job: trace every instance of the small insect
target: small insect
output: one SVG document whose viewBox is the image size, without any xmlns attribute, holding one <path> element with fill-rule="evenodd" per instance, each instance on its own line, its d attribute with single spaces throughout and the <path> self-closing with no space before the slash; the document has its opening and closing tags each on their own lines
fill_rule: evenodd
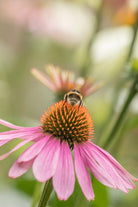
<svg viewBox="0 0 138 207">
<path fill-rule="evenodd" d="M 75 90 L 72 90 L 65 94 L 64 98 L 65 102 L 67 102 L 71 104 L 72 105 L 79 105 L 79 108 L 82 104 L 83 106 L 82 96 L 78 90 L 74 89 Z"/>
</svg>

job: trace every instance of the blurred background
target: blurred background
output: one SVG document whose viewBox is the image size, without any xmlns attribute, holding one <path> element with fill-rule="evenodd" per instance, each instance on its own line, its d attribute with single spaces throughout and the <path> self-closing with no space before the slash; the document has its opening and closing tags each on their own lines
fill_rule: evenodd
<svg viewBox="0 0 138 207">
<path fill-rule="evenodd" d="M 30 71 L 34 67 L 44 72 L 46 64 L 52 63 L 54 65 L 73 72 L 77 78 L 80 76 L 94 78 L 98 81 L 104 81 L 104 86 L 95 93 L 84 100 L 86 106 L 93 117 L 95 128 L 95 137 L 94 142 L 100 144 L 100 141 L 106 137 L 123 104 L 126 99 L 128 92 L 135 75 L 135 71 L 130 70 L 131 59 L 138 59 L 138 39 L 137 34 L 131 53 L 129 55 L 137 19 L 138 4 L 137 0 L 66 0 L 55 1 L 47 0 L 1 0 L 0 3 L 0 118 L 21 126 L 37 126 L 41 116 L 46 109 L 55 102 L 55 98 L 54 93 L 33 77 Z M 108 149 L 131 174 L 138 177 L 138 95 L 136 95 L 131 104 L 119 131 L 117 135 L 117 141 L 108 148 Z M 5 160 L 0 162 L 0 207 L 30 207 L 36 182 L 31 171 L 27 173 L 23 176 L 15 180 L 8 178 L 8 171 L 13 162 L 24 149 L 24 148 L 15 153 Z M 59 201 L 54 192 L 49 202 L 49 206 L 54 207 L 70 206 L 117 207 L 138 207 L 138 184 L 136 184 L 136 189 L 132 191 L 127 195 L 120 191 L 116 191 L 105 187 L 92 177 L 95 195 L 95 201 L 87 202 L 80 189 L 77 182 L 74 193 L 67 202 Z M 15 141 L 0 148 L 0 154 L 9 150 L 16 144 Z M 7 130 L 5 127 L 0 126 L 0 131 Z M 136 68 L 138 68 L 138 62 L 136 61 Z"/>
</svg>

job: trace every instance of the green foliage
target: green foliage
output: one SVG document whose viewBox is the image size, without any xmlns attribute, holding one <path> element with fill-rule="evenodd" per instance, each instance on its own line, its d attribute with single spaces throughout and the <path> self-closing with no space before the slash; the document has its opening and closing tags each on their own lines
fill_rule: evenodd
<svg viewBox="0 0 138 207">
<path fill-rule="evenodd" d="M 49 203 L 49 206 L 54 207 L 79 207 L 77 206 L 82 207 L 86 206 L 85 207 L 89 206 L 89 203 L 84 196 L 77 181 L 78 180 L 76 180 L 74 192 L 73 193 L 68 200 L 64 201 L 62 201 L 58 200 L 58 199 L 55 193 L 54 193 L 52 198 L 51 199 Z"/>
<path fill-rule="evenodd" d="M 138 116 L 136 115 L 135 115 L 131 117 L 127 120 L 125 125 L 124 126 L 126 130 L 130 130 L 138 126 Z"/>
<path fill-rule="evenodd" d="M 93 202 L 92 206 L 95 207 L 107 207 L 109 202 L 107 189 L 106 186 L 103 185 L 94 178 L 93 179 L 93 185 L 95 196 L 95 200 Z"/>
<path fill-rule="evenodd" d="M 132 61 L 132 67 L 135 72 L 138 73 L 138 58 L 134 58 Z"/>
<path fill-rule="evenodd" d="M 93 177 L 92 179 L 93 187 L 95 195 L 95 200 L 89 202 L 84 196 L 80 188 L 78 181 L 76 180 L 75 188 L 73 193 L 67 201 L 62 201 L 58 200 L 58 199 L 55 193 L 52 196 L 49 202 L 49 206 L 54 207 L 88 207 L 107 207 L 109 202 L 108 201 L 108 197 L 107 188 L 103 185 L 100 183 Z"/>
<path fill-rule="evenodd" d="M 32 196 L 34 192 L 34 190 L 36 186 L 37 181 L 35 180 L 30 180 L 26 178 L 21 177 L 21 178 L 16 179 L 15 186 L 17 189 L 23 192 L 32 197 Z"/>
</svg>

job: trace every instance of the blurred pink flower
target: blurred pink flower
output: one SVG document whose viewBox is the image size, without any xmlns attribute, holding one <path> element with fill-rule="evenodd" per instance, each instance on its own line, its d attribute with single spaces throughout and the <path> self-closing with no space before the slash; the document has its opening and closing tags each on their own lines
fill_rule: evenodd
<svg viewBox="0 0 138 207">
<path fill-rule="evenodd" d="M 128 189 L 134 189 L 135 187 L 131 180 L 138 181 L 138 179 L 134 177 L 130 174 L 107 152 L 91 142 L 93 134 L 93 122 L 91 117 L 87 110 L 84 106 L 80 106 L 78 111 L 78 105 L 73 106 L 64 100 L 57 103 L 50 107 L 41 118 L 41 126 L 35 127 L 24 127 L 16 126 L 10 123 L 0 119 L 0 124 L 14 129 L 10 131 L 0 133 L 0 146 L 4 145 L 14 139 L 19 138 L 23 140 L 9 152 L 0 156 L 1 160 L 6 158 L 12 153 L 30 141 L 34 143 L 24 151 L 14 163 L 9 172 L 9 177 L 15 178 L 20 176 L 28 171 L 32 166 L 34 175 L 39 182 L 45 182 L 52 177 L 54 190 L 55 190 L 59 199 L 64 200 L 68 199 L 73 192 L 75 183 L 75 175 L 72 154 L 71 152 L 74 148 L 74 156 L 75 170 L 77 178 L 83 193 L 88 200 L 94 199 L 94 194 L 91 179 L 87 168 L 89 168 L 93 175 L 103 184 L 109 187 L 121 190 L 128 194 Z"/>
<path fill-rule="evenodd" d="M 61 70 L 61 68 L 53 66 L 54 65 L 48 65 L 46 68 L 46 75 L 43 73 L 34 68 L 31 71 L 32 74 L 41 82 L 55 93 L 62 93 L 63 95 L 73 89 L 75 89 L 79 90 L 83 97 L 86 97 L 93 93 L 103 86 L 103 82 L 97 83 L 95 85 L 95 80 L 85 79 L 81 77 L 75 79 L 74 75 L 75 74 L 69 71 Z"/>
<path fill-rule="evenodd" d="M 116 7 L 117 8 L 121 7 L 127 3 L 127 2 L 131 0 L 106 0 L 106 2 L 108 2 L 112 7 Z"/>
<path fill-rule="evenodd" d="M 52 2 L 48 1 L 41 3 L 25 0 L 20 1 L 16 0 L 6 0 L 1 3 L 0 4 L 1 8 L 0 10 L 3 17 L 9 21 L 26 28 L 30 31 L 35 33 L 39 35 L 46 35 L 62 43 L 66 43 L 67 45 L 74 44 L 78 43 L 87 37 L 89 34 L 90 29 L 88 25 L 89 25 L 90 21 L 88 20 L 90 19 L 88 15 L 84 14 L 78 7 L 73 7 L 73 5 L 69 4 L 65 5 L 58 2 Z M 84 31 L 85 28 L 85 33 L 82 37 L 82 32 Z"/>
</svg>

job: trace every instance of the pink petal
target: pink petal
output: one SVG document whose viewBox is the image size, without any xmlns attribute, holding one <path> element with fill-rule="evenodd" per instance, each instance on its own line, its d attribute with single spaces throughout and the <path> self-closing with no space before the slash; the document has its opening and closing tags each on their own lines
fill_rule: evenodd
<svg viewBox="0 0 138 207">
<path fill-rule="evenodd" d="M 0 119 L 0 124 L 10 128 L 17 129 L 26 129 L 30 130 L 33 129 L 37 129 L 41 127 L 24 127 L 18 126 L 4 120 Z"/>
<path fill-rule="evenodd" d="M 59 74 L 60 85 L 61 89 L 64 84 L 64 82 L 63 71 L 62 73 L 60 69 Z"/>
<path fill-rule="evenodd" d="M 51 79 L 47 76 L 41 72 L 34 68 L 31 70 L 31 71 L 34 76 L 41 82 L 53 91 L 55 92 L 56 91 L 56 87 L 54 83 L 53 84 L 53 80 L 52 82 Z"/>
<path fill-rule="evenodd" d="M 64 79 L 64 84 L 65 86 L 63 87 L 66 87 L 66 90 L 69 89 L 72 81 L 71 73 L 68 71 L 66 71 Z M 75 83 L 71 84 L 73 85 L 74 84 L 75 86 Z"/>
<path fill-rule="evenodd" d="M 31 129 L 25 128 L 26 129 L 13 130 L 5 132 L 0 133 L 0 140 L 4 140 L 7 139 L 11 140 L 17 138 L 27 139 L 24 137 L 29 137 L 31 138 L 35 136 L 39 136 L 39 135 L 43 134 L 40 130 L 40 128 L 35 128 L 35 127 Z"/>
<path fill-rule="evenodd" d="M 59 159 L 56 171 L 53 177 L 53 185 L 59 199 L 62 200 L 67 200 L 72 193 L 74 189 L 75 180 L 74 169 L 72 156 L 71 151 L 69 147 L 68 143 L 64 142 L 63 141 L 60 148 L 60 152 Z"/>
<path fill-rule="evenodd" d="M 90 142 L 86 145 L 89 147 L 89 151 L 91 151 L 91 156 L 94 157 L 95 161 L 100 165 L 103 170 L 108 176 L 107 178 L 113 183 L 114 181 L 114 186 L 119 189 L 127 193 L 129 188 L 132 189 L 134 188 L 134 185 L 131 180 L 127 173 L 127 172 L 112 156 L 104 150 Z M 114 164 L 113 162 L 114 159 Z"/>
<path fill-rule="evenodd" d="M 19 163 L 17 159 L 15 163 L 14 163 L 10 169 L 9 173 L 9 177 L 14 178 L 16 178 L 22 175 L 28 171 L 31 167 L 33 163 L 34 160 L 30 160 L 27 162 L 21 162 Z"/>
<path fill-rule="evenodd" d="M 18 126 L 17 126 L 8 122 L 4 120 L 0 119 L 0 124 L 6 126 L 10 128 L 16 129 L 20 129 L 22 127 Z"/>
<path fill-rule="evenodd" d="M 123 175 L 125 174 L 131 179 L 135 181 L 138 181 L 138 178 L 136 178 L 133 176 L 126 170 L 117 162 L 118 161 L 114 159 L 116 158 L 114 158 L 106 151 L 96 145 L 95 145 L 97 149 L 101 152 L 107 157 L 108 157 L 109 161 L 114 165 L 116 166 L 116 170 L 119 171 L 117 172 Z"/>
<path fill-rule="evenodd" d="M 49 135 L 45 136 L 47 137 L 44 137 L 30 146 L 28 149 L 26 149 L 18 159 L 18 162 L 25 162 L 30 160 L 37 156 L 43 148 L 47 142 L 49 138 Z"/>
<path fill-rule="evenodd" d="M 34 127 L 30 128 L 24 127 L 26 128 L 21 128 L 16 130 L 12 130 L 3 132 L 0 133 L 0 135 L 9 135 L 17 133 L 25 133 L 23 132 L 27 133 L 25 132 L 29 133 L 27 132 L 34 133 L 41 133 L 41 131 L 40 127 Z"/>
<path fill-rule="evenodd" d="M 12 153 L 17 150 L 21 147 L 23 146 L 31 140 L 26 140 L 22 142 L 15 146 L 11 151 L 0 156 L 0 160 L 2 160 L 6 158 Z"/>
<path fill-rule="evenodd" d="M 20 137 L 20 139 L 25 140 L 26 140 L 30 139 L 35 142 L 41 139 L 43 139 L 43 136 L 44 138 L 46 134 L 44 133 L 30 133 L 30 135 Z"/>
<path fill-rule="evenodd" d="M 34 162 L 33 167 L 33 171 L 35 176 L 38 181 L 43 182 L 44 182 L 49 179 L 54 175 L 57 165 L 59 157 L 60 147 L 60 140 L 55 138 L 51 138 L 49 141 L 37 157 Z"/>
<path fill-rule="evenodd" d="M 128 188 L 134 188 L 134 184 L 132 182 L 126 175 L 126 174 L 123 173 L 123 176 L 119 176 L 121 175 L 119 174 L 117 169 L 116 166 L 111 163 L 107 156 L 104 156 L 104 154 L 100 152 L 98 148 L 96 148 L 98 146 L 96 146 L 95 145 L 95 150 L 93 146 L 93 154 L 95 154 L 95 159 L 97 159 L 97 161 L 108 173 L 112 178 L 117 187 L 118 188 L 123 191 L 127 193 L 128 193 Z"/>
<path fill-rule="evenodd" d="M 18 129 L 20 130 L 13 130 L 1 132 L 0 135 L 2 138 L 2 135 L 9 135 L 17 133 L 22 132 L 22 130 Z M 24 132 L 25 131 L 23 131 L 23 132 Z"/>
<path fill-rule="evenodd" d="M 107 173 L 96 161 L 91 154 L 91 150 L 85 146 L 83 150 L 83 146 L 84 145 L 80 146 L 80 151 L 81 153 L 84 157 L 86 161 L 87 166 L 88 166 L 93 174 L 96 178 L 98 180 L 103 184 L 109 187 L 116 188 L 116 184 L 115 186 L 114 181 Z"/>
<path fill-rule="evenodd" d="M 59 73 L 60 69 L 58 70 L 59 69 L 52 66 L 48 66 L 50 67 L 46 69 L 48 69 L 48 75 L 50 76 L 51 80 L 51 82 L 53 82 L 57 91 L 59 89 L 61 88 L 60 76 Z"/>
<path fill-rule="evenodd" d="M 78 180 L 82 190 L 84 194 L 88 201 L 89 200 L 94 199 L 94 194 L 91 181 L 90 176 L 86 167 L 84 163 L 83 157 L 82 159 L 79 148 L 79 146 L 75 144 L 74 145 L 74 149 L 75 163 L 75 167 Z"/>
<path fill-rule="evenodd" d="M 0 147 L 9 142 L 11 140 L 5 140 L 3 141 L 4 140 L 0 141 Z"/>
<path fill-rule="evenodd" d="M 13 133 L 13 131 L 10 133 L 2 135 L 0 133 L 0 140 L 4 140 L 8 139 L 11 140 L 17 138 L 22 138 L 22 137 L 31 135 L 32 136 L 33 135 L 32 132 L 28 131 L 27 132 L 25 131 L 22 132 L 18 131 L 15 130 Z"/>
</svg>

